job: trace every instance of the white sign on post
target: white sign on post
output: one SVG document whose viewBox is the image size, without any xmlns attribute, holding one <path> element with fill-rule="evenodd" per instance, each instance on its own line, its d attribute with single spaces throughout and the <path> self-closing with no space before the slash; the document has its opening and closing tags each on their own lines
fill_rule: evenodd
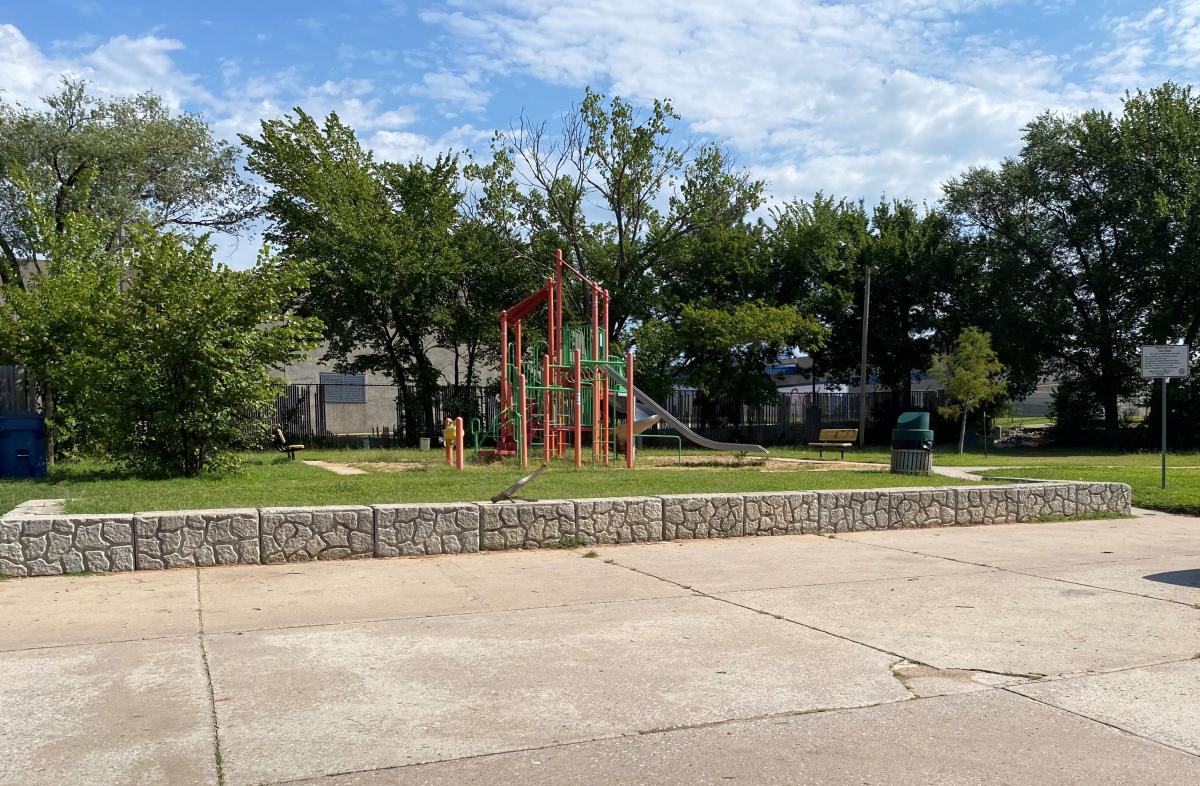
<svg viewBox="0 0 1200 786">
<path fill-rule="evenodd" d="M 1141 377 L 1161 380 L 1161 488 L 1165 489 L 1167 481 L 1167 379 L 1184 379 L 1190 376 L 1190 347 L 1186 345 L 1142 345 L 1141 350 Z"/>
<path fill-rule="evenodd" d="M 1190 348 L 1186 345 L 1143 345 L 1141 349 L 1141 376 L 1148 379 L 1161 378 L 1183 379 L 1189 377 L 1190 371 Z"/>
</svg>

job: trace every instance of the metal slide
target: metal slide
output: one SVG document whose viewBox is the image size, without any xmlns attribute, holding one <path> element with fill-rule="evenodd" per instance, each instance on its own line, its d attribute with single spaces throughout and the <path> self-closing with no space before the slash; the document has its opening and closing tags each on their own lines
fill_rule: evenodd
<svg viewBox="0 0 1200 786">
<path fill-rule="evenodd" d="M 685 439 L 701 447 L 713 450 L 767 455 L 769 450 L 760 445 L 714 441 L 697 434 L 680 421 L 667 410 L 634 386 L 635 403 L 637 408 L 643 408 L 660 417 L 663 423 L 680 434 Z M 610 367 L 602 364 L 600 366 L 617 385 L 627 387 L 626 381 L 622 374 Z"/>
</svg>

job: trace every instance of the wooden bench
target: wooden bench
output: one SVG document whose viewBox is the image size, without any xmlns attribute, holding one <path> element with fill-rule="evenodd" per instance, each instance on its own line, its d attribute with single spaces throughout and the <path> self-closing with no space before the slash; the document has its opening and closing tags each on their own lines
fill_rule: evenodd
<svg viewBox="0 0 1200 786">
<path fill-rule="evenodd" d="M 288 443 L 282 429 L 278 427 L 274 429 L 273 440 L 274 446 L 281 452 L 287 453 L 290 459 L 294 460 L 296 452 L 306 449 L 304 445 L 295 443 L 291 444 Z"/>
<path fill-rule="evenodd" d="M 808 443 L 808 447 L 816 447 L 819 451 L 819 457 L 823 458 L 823 449 L 839 449 L 843 460 L 846 448 L 853 447 L 858 438 L 858 429 L 823 429 L 819 432 L 818 441 Z"/>
</svg>

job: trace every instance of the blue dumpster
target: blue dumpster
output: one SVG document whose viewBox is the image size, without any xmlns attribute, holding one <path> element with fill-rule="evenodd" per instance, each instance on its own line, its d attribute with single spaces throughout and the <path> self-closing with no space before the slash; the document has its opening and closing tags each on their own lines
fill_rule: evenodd
<svg viewBox="0 0 1200 786">
<path fill-rule="evenodd" d="M 28 478 L 45 477 L 47 473 L 45 445 L 45 424 L 43 415 L 33 413 L 0 415 L 0 477 L 11 478 Z"/>
</svg>

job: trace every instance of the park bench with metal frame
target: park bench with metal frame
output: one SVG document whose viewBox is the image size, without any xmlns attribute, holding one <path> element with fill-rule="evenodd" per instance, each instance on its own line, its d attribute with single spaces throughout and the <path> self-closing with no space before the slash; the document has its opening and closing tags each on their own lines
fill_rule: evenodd
<svg viewBox="0 0 1200 786">
<path fill-rule="evenodd" d="M 273 439 L 273 443 L 276 449 L 283 453 L 287 453 L 290 459 L 295 460 L 295 452 L 305 450 L 305 445 L 296 443 L 289 444 L 281 428 L 274 428 Z"/>
<path fill-rule="evenodd" d="M 819 448 L 819 458 L 823 458 L 823 449 L 838 449 L 843 460 L 846 448 L 853 447 L 858 438 L 858 429 L 848 428 L 841 429 L 822 429 L 819 433 L 817 441 L 808 443 L 809 448 Z"/>
</svg>

